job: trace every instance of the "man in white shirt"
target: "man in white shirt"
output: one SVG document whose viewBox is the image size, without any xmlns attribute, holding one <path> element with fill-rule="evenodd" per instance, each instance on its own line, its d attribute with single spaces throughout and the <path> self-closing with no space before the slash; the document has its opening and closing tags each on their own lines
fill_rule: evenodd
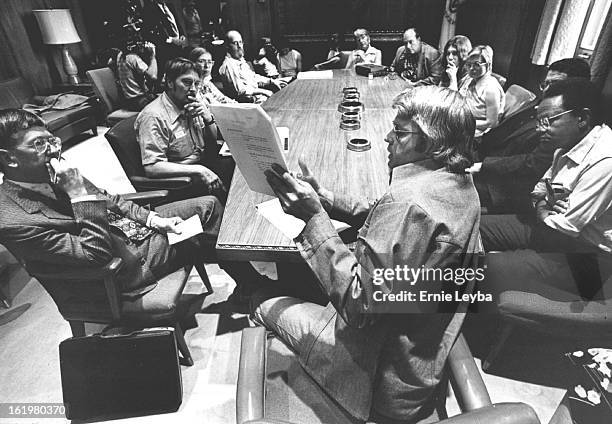
<svg viewBox="0 0 612 424">
<path fill-rule="evenodd" d="M 225 59 L 219 70 L 219 74 L 223 83 L 226 94 L 230 97 L 240 102 L 251 102 L 260 103 L 264 101 L 276 91 L 281 88 L 281 84 L 273 79 L 256 74 L 251 68 L 244 58 L 244 46 L 241 34 L 237 31 L 231 30 L 226 33 L 225 41 L 228 51 Z"/>
<path fill-rule="evenodd" d="M 537 293 L 549 286 L 590 299 L 600 290 L 602 284 L 612 273 L 612 130 L 604 124 L 598 125 L 598 95 L 591 83 L 583 80 L 569 79 L 555 84 L 554 91 L 559 94 L 545 98 L 538 107 L 538 130 L 542 133 L 541 141 L 557 147 L 552 165 L 534 188 L 532 195 L 535 212 L 531 215 L 483 215 L 480 229 L 485 251 L 503 251 L 489 255 L 488 276 L 490 285 L 498 290 L 523 290 Z"/>
<path fill-rule="evenodd" d="M 382 63 L 382 55 L 381 51 L 371 45 L 369 32 L 366 29 L 361 28 L 354 30 L 354 35 L 357 48 L 352 51 L 346 65 L 347 69 L 351 68 L 358 64 L 365 63 L 381 65 Z"/>
</svg>

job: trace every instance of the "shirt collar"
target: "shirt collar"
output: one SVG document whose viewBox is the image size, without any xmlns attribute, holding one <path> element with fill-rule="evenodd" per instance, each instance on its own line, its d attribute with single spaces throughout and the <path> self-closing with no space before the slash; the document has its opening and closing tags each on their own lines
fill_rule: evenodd
<svg viewBox="0 0 612 424">
<path fill-rule="evenodd" d="M 582 163 L 587 155 L 602 136 L 607 135 L 607 139 L 612 137 L 612 130 L 604 124 L 593 128 L 580 142 L 563 155 L 577 164 Z"/>
<path fill-rule="evenodd" d="M 226 54 L 226 60 L 230 59 L 228 60 L 234 61 L 240 64 L 246 62 L 246 61 L 243 57 L 239 59 L 236 59 L 231 56 L 229 52 L 227 53 Z"/>
<path fill-rule="evenodd" d="M 435 170 L 442 169 L 445 167 L 433 159 L 428 158 L 418 161 L 411 163 L 398 166 L 392 169 L 391 185 L 392 184 L 397 181 L 404 181 L 421 173 L 425 170 Z"/>
<path fill-rule="evenodd" d="M 170 122 L 174 123 L 182 116 L 184 115 L 184 111 L 178 108 L 170 98 L 165 91 L 160 97 L 162 104 L 168 116 Z"/>
</svg>

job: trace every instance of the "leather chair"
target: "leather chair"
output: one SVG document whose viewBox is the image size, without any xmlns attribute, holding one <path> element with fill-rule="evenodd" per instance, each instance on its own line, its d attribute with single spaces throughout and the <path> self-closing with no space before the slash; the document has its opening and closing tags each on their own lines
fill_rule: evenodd
<svg viewBox="0 0 612 424">
<path fill-rule="evenodd" d="M 601 290 L 604 296 L 599 296 L 599 300 L 585 300 L 578 295 L 567 292 L 551 286 L 543 286 L 539 289 L 539 293 L 532 293 L 514 290 L 502 291 L 499 295 L 498 308 L 502 322 L 493 345 L 483 364 L 483 370 L 489 369 L 496 359 L 515 328 L 539 333 L 545 337 L 572 340 L 576 347 L 583 345 L 587 347 L 612 347 L 612 281 L 606 281 Z"/>
<path fill-rule="evenodd" d="M 341 410 L 334 401 L 321 391 L 316 384 L 301 368 L 293 352 L 277 338 L 269 338 L 264 327 L 243 329 L 238 378 L 236 412 L 236 423 L 241 424 L 288 424 L 287 411 L 300 418 L 300 422 L 343 423 L 357 423 L 354 419 Z M 502 403 L 493 405 L 465 339 L 460 335 L 454 345 L 447 361 L 447 373 L 462 414 L 438 422 L 446 424 L 489 424 L 493 423 L 516 424 L 538 424 L 539 420 L 531 407 L 521 403 Z M 439 391 L 439 400 L 443 407 L 445 399 L 447 379 Z"/>
<path fill-rule="evenodd" d="M 515 113 L 521 110 L 524 106 L 532 101 L 536 98 L 536 95 L 530 91 L 518 85 L 512 84 L 506 91 L 505 105 L 503 113 L 503 120 L 511 116 Z"/>
<path fill-rule="evenodd" d="M 113 125 L 124 119 L 138 115 L 138 112 L 128 110 L 121 108 L 121 92 L 116 82 L 114 73 L 109 67 L 87 71 L 86 74 L 93 87 L 94 91 L 99 99 L 102 101 L 105 108 L 106 117 L 106 121 L 109 126 Z"/>
<path fill-rule="evenodd" d="M 90 130 L 97 136 L 97 100 L 92 98 L 83 105 L 73 108 L 65 110 L 50 110 L 40 113 L 40 116 L 46 124 L 51 133 L 65 141 L 85 131 Z M 0 109 L 9 108 L 22 108 L 24 104 L 41 104 L 45 97 L 35 95 L 32 85 L 23 78 L 19 77 L 0 82 Z"/>
<path fill-rule="evenodd" d="M 36 278 L 51 296 L 63 318 L 69 322 L 73 336 L 85 336 L 85 322 L 108 324 L 115 326 L 173 326 L 178 348 L 182 357 L 180 361 L 182 365 L 193 366 L 193 360 L 184 338 L 184 334 L 179 324 L 178 304 L 191 270 L 192 266 L 182 268 L 159 279 L 154 289 L 139 297 L 131 299 L 121 297 L 120 288 L 116 280 L 116 276 L 123 264 L 122 258 L 114 258 L 103 267 L 64 268 L 52 273 L 35 271 L 28 269 L 28 263 L 22 260 L 15 252 L 10 252 L 17 258 L 32 277 Z M 152 196 L 165 196 L 167 192 L 153 192 L 122 196 L 133 201 L 144 202 L 149 201 Z M 207 290 L 207 295 L 214 292 L 203 264 L 199 263 L 194 265 Z"/>
<path fill-rule="evenodd" d="M 142 162 L 140 147 L 136 137 L 136 132 L 134 128 L 134 123 L 137 116 L 133 116 L 118 123 L 109 130 L 105 135 L 122 166 L 127 176 L 134 187 L 137 191 L 160 190 L 169 190 L 170 194 L 167 200 L 177 200 L 183 198 L 192 197 L 196 182 L 189 176 L 158 178 L 151 178 L 146 176 Z"/>
</svg>

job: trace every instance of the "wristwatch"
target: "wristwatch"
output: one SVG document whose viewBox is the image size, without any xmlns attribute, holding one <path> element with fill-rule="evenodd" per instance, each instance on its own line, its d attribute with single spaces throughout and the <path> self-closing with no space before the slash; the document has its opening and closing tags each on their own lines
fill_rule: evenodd
<svg viewBox="0 0 612 424">
<path fill-rule="evenodd" d="M 205 126 L 210 126 L 216 123 L 216 121 L 214 117 L 215 116 L 211 114 L 211 119 L 210 121 L 206 121 L 204 122 Z"/>
</svg>

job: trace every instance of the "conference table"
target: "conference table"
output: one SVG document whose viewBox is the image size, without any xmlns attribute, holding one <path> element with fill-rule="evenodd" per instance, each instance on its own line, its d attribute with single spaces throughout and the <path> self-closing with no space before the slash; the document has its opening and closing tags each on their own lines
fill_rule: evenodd
<svg viewBox="0 0 612 424">
<path fill-rule="evenodd" d="M 284 151 L 289 171 L 299 171 L 298 158 L 302 157 L 322 185 L 335 192 L 349 193 L 375 199 L 385 193 L 389 180 L 385 136 L 390 130 L 395 113 L 391 107 L 393 98 L 407 87 L 403 80 L 379 77 L 372 79 L 356 75 L 353 70 L 334 70 L 332 79 L 298 79 L 270 97 L 262 106 L 276 127 L 289 127 L 288 151 Z M 231 185 L 216 247 L 219 258 L 225 260 L 288 262 L 302 261 L 293 241 L 284 235 L 256 211 L 255 205 L 274 198 L 250 190 L 240 170 L 236 168 Z M 365 109 L 361 119 L 361 128 L 355 132 L 340 129 L 341 114 L 337 108 L 343 97 L 342 88 L 350 86 L 358 88 Z M 371 142 L 371 150 L 358 152 L 347 149 L 347 139 L 357 135 Z"/>
</svg>

